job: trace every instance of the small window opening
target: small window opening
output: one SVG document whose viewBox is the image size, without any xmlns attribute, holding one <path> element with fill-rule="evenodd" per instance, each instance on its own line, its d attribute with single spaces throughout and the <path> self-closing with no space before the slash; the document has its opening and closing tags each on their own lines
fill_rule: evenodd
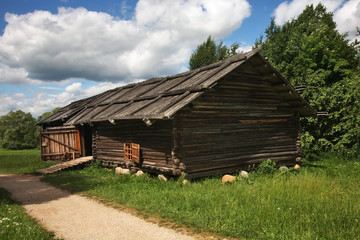
<svg viewBox="0 0 360 240">
<path fill-rule="evenodd" d="M 133 161 L 137 163 L 140 163 L 140 146 L 139 144 L 131 143 L 124 143 L 124 160 L 127 161 Z"/>
</svg>

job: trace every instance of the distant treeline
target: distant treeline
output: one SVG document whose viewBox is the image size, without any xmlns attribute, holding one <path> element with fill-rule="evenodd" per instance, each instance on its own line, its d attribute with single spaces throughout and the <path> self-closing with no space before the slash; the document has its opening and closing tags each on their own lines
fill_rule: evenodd
<svg viewBox="0 0 360 240">
<path fill-rule="evenodd" d="M 52 111 L 44 113 L 36 119 L 30 113 L 26 113 L 20 110 L 15 111 L 11 111 L 5 115 L 0 118 L 0 147 L 6 149 L 29 149 L 39 147 L 39 141 L 40 127 L 36 125 L 37 122 L 47 117 L 60 108 L 57 108 Z"/>
</svg>

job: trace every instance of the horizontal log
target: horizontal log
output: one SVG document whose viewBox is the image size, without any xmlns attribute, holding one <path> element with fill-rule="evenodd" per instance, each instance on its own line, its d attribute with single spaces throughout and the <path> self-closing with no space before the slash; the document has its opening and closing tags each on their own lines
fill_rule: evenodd
<svg viewBox="0 0 360 240">
<path fill-rule="evenodd" d="M 266 158 L 277 157 L 285 155 L 298 155 L 298 151 L 293 151 L 289 152 L 271 153 L 270 153 L 248 154 L 250 155 L 233 156 L 235 155 L 232 153 L 220 154 L 209 156 L 200 156 L 196 157 L 186 156 L 186 158 L 182 160 L 184 162 L 186 166 L 191 163 L 192 164 L 207 162 L 212 161 L 210 162 L 222 161 L 225 159 L 229 161 L 234 161 L 246 159 L 262 158 Z"/>
<path fill-rule="evenodd" d="M 190 157 L 191 156 L 203 156 L 205 155 L 210 156 L 215 155 L 221 153 L 233 153 L 238 155 L 242 154 L 251 153 L 268 153 L 286 151 L 295 151 L 297 150 L 296 146 L 292 145 L 282 146 L 270 146 L 270 144 L 269 144 L 265 146 L 256 145 L 250 146 L 232 146 L 224 148 L 218 147 L 219 148 L 212 147 L 214 148 L 206 148 L 208 147 L 201 148 L 195 149 L 197 148 L 187 149 L 186 150 L 186 156 Z"/>
</svg>

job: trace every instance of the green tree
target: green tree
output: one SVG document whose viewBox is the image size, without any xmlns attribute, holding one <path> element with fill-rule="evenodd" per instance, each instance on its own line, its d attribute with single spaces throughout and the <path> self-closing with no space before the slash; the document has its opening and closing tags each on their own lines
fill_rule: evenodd
<svg viewBox="0 0 360 240">
<path fill-rule="evenodd" d="M 336 24 L 333 20 L 333 14 L 327 11 L 323 5 L 319 4 L 315 7 L 310 4 L 297 18 L 287 22 L 282 26 L 277 26 L 273 18 L 265 32 L 266 40 L 261 37 L 255 43 L 254 47 L 261 46 L 261 54 L 268 57 L 271 64 L 294 85 L 306 85 L 308 89 L 301 94 L 316 110 L 329 112 L 329 117 L 309 118 L 302 119 L 303 133 L 303 145 L 307 153 L 311 153 L 328 150 L 341 151 L 349 154 L 359 152 L 360 133 L 359 104 L 360 95 L 359 88 L 359 61 L 357 44 L 352 44 L 346 39 L 347 35 L 339 33 L 336 29 Z"/>
<path fill-rule="evenodd" d="M 240 47 L 239 44 L 235 43 L 229 48 L 221 41 L 218 45 L 211 36 L 209 36 L 206 41 L 199 45 L 195 51 L 192 54 L 189 61 L 190 70 L 193 70 L 216 62 L 237 54 L 238 48 Z"/>
<path fill-rule="evenodd" d="M 32 117 L 31 113 L 26 113 L 20 110 L 15 111 L 11 111 L 5 115 L 0 118 L 0 147 L 7 149 L 26 149 L 33 148 L 37 147 L 39 142 L 38 137 L 38 129 L 36 125 L 36 119 Z"/>
</svg>

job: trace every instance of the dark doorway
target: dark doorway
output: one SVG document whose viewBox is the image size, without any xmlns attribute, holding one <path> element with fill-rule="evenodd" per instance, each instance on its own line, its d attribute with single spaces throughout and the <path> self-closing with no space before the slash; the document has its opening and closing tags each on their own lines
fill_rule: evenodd
<svg viewBox="0 0 360 240">
<path fill-rule="evenodd" d="M 83 142 L 84 156 L 91 156 L 92 154 L 92 127 L 87 125 L 84 125 L 82 128 L 83 138 Z"/>
</svg>

